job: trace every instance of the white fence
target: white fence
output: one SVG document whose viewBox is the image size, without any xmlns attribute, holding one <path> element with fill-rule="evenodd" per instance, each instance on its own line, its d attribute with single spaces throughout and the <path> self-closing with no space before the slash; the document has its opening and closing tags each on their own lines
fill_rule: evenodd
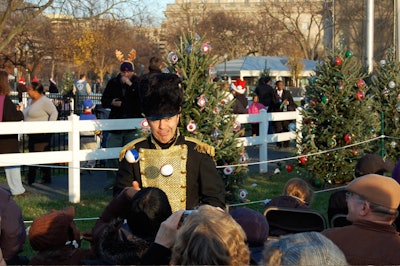
<svg viewBox="0 0 400 266">
<path fill-rule="evenodd" d="M 103 131 L 114 130 L 124 130 L 136 128 L 141 128 L 142 119 L 111 119 L 89 120 L 79 120 L 79 116 L 75 115 L 71 115 L 68 120 L 47 122 L 4 122 L 0 123 L 0 135 L 10 134 L 51 133 L 67 132 L 68 136 L 68 151 L 62 151 L 35 152 L 25 153 L 0 154 L 0 167 L 8 166 L 21 165 L 64 163 L 68 163 L 68 180 L 69 202 L 76 203 L 80 201 L 80 161 L 110 159 L 119 157 L 119 153 L 122 147 L 108 148 L 102 148 L 95 150 L 80 150 L 80 131 L 88 131 L 99 130 Z M 259 136 L 253 137 L 244 137 L 240 138 L 241 142 L 245 146 L 260 145 L 260 150 L 259 158 L 261 162 L 268 161 L 268 151 L 267 147 L 268 143 L 278 142 L 298 138 L 296 132 L 288 132 L 276 134 L 268 134 L 268 121 L 296 120 L 297 128 L 300 128 L 302 118 L 298 111 L 291 112 L 269 113 L 262 110 L 260 114 L 246 115 L 237 115 L 237 121 L 242 124 L 260 122 L 260 129 Z M 260 172 L 263 173 L 268 171 L 267 163 L 260 163 Z"/>
</svg>

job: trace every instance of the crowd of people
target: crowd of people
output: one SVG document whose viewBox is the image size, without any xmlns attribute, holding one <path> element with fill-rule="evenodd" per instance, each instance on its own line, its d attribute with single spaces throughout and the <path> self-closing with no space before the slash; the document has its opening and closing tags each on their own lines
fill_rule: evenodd
<svg viewBox="0 0 400 266">
<path fill-rule="evenodd" d="M 120 74 L 106 86 L 101 103 L 111 108 L 110 118 L 119 119 L 144 115 L 149 124 L 150 134 L 146 137 L 135 136 L 134 132 L 112 132 L 108 141 L 123 145 L 117 164 L 118 170 L 113 178 L 113 198 L 106 207 L 91 230 L 81 232 L 74 222 L 74 207 L 52 211 L 35 219 L 27 231 L 23 222 L 21 210 L 7 191 L 0 189 L 1 207 L 0 265 L 138 265 L 167 265 L 172 264 L 195 265 L 297 265 L 400 264 L 400 237 L 395 224 L 400 202 L 400 186 L 394 177 L 400 175 L 397 167 L 386 165 L 382 158 L 369 155 L 361 160 L 355 170 L 357 177 L 346 186 L 344 206 L 340 206 L 342 199 L 329 201 L 335 204 L 335 214 L 343 209 L 350 225 L 327 229 L 321 232 L 281 233 L 279 237 L 270 238 L 272 229 L 264 215 L 248 208 L 234 208 L 229 210 L 226 204 L 224 183 L 215 166 L 213 147 L 196 139 L 182 136 L 179 130 L 183 100 L 183 91 L 179 77 L 175 74 L 155 72 L 140 80 L 133 76 L 134 71 L 132 62 L 124 61 L 120 67 Z M 51 102 L 43 93 L 43 86 L 36 80 L 32 80 L 28 92 L 31 98 L 30 105 L 21 112 L 14 106 L 9 119 L 5 107 L 10 105 L 6 87 L 1 89 L 3 74 L 0 70 L 0 88 L 4 99 L 2 119 L 35 121 L 52 120 L 57 117 L 57 111 Z M 281 195 L 271 200 L 265 207 L 310 208 L 314 192 L 307 182 L 299 178 L 288 180 Z M 259 100 L 269 111 L 289 111 L 296 107 L 291 96 L 283 88 L 283 83 L 278 81 L 269 103 L 263 102 L 264 96 L 260 93 Z M 43 151 L 48 147 L 48 135 L 36 134 L 30 137 L 30 152 Z M 27 238 L 35 253 L 33 257 L 27 258 L 19 255 Z M 81 119 L 96 119 L 89 113 L 93 103 L 86 101 L 81 103 L 87 116 Z M 31 168 L 28 175 L 28 185 L 36 183 L 36 167 Z M 238 83 L 232 88 L 236 98 L 243 93 L 243 84 Z M 288 130 L 286 123 L 274 125 L 276 132 Z M 42 182 L 51 183 L 51 177 L 44 171 Z M 90 242 L 90 248 L 80 248 L 83 240 Z M 270 80 L 266 79 L 264 86 L 270 86 Z M 384 176 L 392 171 L 392 177 Z M 135 94 L 135 102 L 130 102 Z M 13 140 L 16 136 L 7 136 Z"/>
<path fill-rule="evenodd" d="M 0 195 L 3 203 L 0 211 L 2 216 L 1 231 L 0 247 L 4 265 L 28 264 L 33 265 L 178 265 L 399 265 L 400 255 L 397 251 L 400 247 L 399 229 L 395 223 L 400 202 L 400 186 L 394 178 L 399 175 L 397 168 L 389 167 L 382 170 L 379 164 L 371 168 L 378 156 L 365 155 L 357 166 L 355 172 L 370 171 L 356 178 L 345 187 L 347 208 L 346 217 L 350 224 L 346 226 L 329 228 L 320 232 L 282 233 L 276 237 L 271 237 L 271 228 L 265 216 L 255 210 L 245 207 L 228 208 L 225 204 L 204 202 L 198 197 L 196 206 L 192 206 L 190 211 L 180 205 L 176 211 L 172 202 L 174 198 L 158 187 L 142 187 L 140 182 L 135 180 L 111 200 L 102 213 L 92 229 L 81 233 L 74 222 L 74 207 L 69 207 L 62 210 L 53 210 L 35 219 L 27 232 L 23 223 L 21 210 L 5 190 L 0 189 Z M 307 209 L 312 201 L 312 189 L 303 179 L 293 178 L 286 183 L 281 195 L 271 200 L 265 207 L 286 207 Z M 26 237 L 35 253 L 31 258 L 22 257 L 18 255 L 22 250 Z M 81 248 L 81 241 L 89 241 L 89 248 Z M 385 176 L 390 170 L 393 177 Z"/>
</svg>

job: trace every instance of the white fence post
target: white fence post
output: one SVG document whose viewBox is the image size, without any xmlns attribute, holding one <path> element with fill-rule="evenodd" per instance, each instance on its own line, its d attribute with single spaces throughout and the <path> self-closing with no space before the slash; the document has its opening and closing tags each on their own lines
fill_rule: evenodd
<svg viewBox="0 0 400 266">
<path fill-rule="evenodd" d="M 259 134 L 262 143 L 259 148 L 259 158 L 260 162 L 264 162 L 268 160 L 268 142 L 267 138 L 268 132 L 269 123 L 268 119 L 268 115 L 267 110 L 264 109 L 260 110 L 261 120 L 261 121 L 259 125 Z M 268 164 L 266 163 L 260 163 L 259 167 L 260 173 L 264 173 L 268 172 Z"/>
<path fill-rule="evenodd" d="M 68 174 L 68 180 L 69 188 L 68 186 L 69 196 L 69 202 L 76 203 L 80 202 L 80 162 L 79 158 L 80 146 L 80 137 L 79 120 L 79 116 L 72 114 L 68 118 L 72 125 L 72 130 L 68 134 L 68 145 L 69 149 L 72 153 L 72 159 L 69 163 Z"/>
</svg>

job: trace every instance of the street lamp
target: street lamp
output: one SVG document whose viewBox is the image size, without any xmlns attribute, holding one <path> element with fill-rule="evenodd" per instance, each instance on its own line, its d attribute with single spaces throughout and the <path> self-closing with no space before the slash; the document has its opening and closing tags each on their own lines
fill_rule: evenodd
<svg viewBox="0 0 400 266">
<path fill-rule="evenodd" d="M 13 51 L 14 53 L 14 91 L 18 90 L 17 89 L 17 83 L 18 79 L 17 81 L 18 75 L 17 64 L 16 59 L 17 61 L 17 48 L 14 47 Z"/>
<path fill-rule="evenodd" d="M 30 48 L 28 43 L 25 43 L 24 48 L 26 54 L 25 63 L 26 70 L 27 80 L 27 84 L 30 84 L 30 78 L 28 66 L 28 56 L 29 48 Z"/>
<path fill-rule="evenodd" d="M 227 73 L 226 68 L 228 55 L 226 52 L 224 55 L 224 81 L 228 80 L 227 79 Z"/>
</svg>

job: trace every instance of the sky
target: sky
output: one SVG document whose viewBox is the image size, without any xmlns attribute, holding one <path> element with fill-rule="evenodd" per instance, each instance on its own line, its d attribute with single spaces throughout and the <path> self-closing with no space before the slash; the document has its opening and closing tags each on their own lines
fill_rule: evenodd
<svg viewBox="0 0 400 266">
<path fill-rule="evenodd" d="M 166 9 L 167 4 L 174 3 L 175 3 L 175 0 L 149 0 L 151 1 L 146 1 L 146 4 L 153 13 L 154 11 L 155 16 L 160 19 L 160 23 L 158 24 L 161 24 L 161 21 L 165 19 L 164 13 L 163 13 Z"/>
</svg>

